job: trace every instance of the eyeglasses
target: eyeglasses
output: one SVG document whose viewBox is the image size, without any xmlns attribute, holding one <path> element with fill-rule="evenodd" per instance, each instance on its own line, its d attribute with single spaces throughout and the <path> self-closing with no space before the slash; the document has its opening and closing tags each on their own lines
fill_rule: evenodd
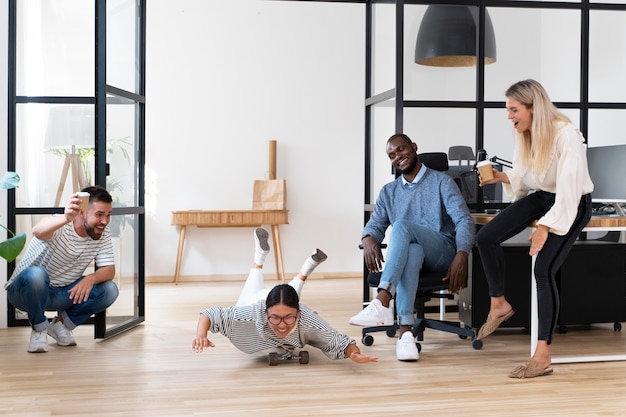
<svg viewBox="0 0 626 417">
<path fill-rule="evenodd" d="M 273 315 L 268 315 L 268 321 L 273 325 L 279 325 L 282 321 L 286 325 L 290 325 L 294 324 L 297 318 L 297 315 L 290 315 L 283 317 L 281 317 Z"/>
</svg>

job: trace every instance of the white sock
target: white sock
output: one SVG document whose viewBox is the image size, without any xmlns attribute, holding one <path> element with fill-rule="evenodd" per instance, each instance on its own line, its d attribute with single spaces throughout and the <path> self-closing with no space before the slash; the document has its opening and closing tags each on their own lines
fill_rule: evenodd
<svg viewBox="0 0 626 417">
<path fill-rule="evenodd" d="M 327 255 L 319 249 L 316 249 L 316 252 L 306 259 L 302 267 L 300 272 L 303 277 L 308 277 L 319 264 L 323 262 L 327 259 Z"/>
<path fill-rule="evenodd" d="M 257 228 L 254 233 L 255 243 L 255 248 L 254 263 L 257 265 L 262 266 L 264 263 L 266 257 L 270 250 L 268 242 L 269 234 L 265 229 L 261 228 Z"/>
</svg>

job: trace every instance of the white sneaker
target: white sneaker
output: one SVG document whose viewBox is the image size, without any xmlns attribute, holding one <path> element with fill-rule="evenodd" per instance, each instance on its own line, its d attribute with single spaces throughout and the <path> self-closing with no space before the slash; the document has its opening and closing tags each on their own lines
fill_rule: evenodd
<svg viewBox="0 0 626 417">
<path fill-rule="evenodd" d="M 419 352 L 417 348 L 416 341 L 411 331 L 405 331 L 397 341 L 396 350 L 397 359 L 401 361 L 417 361 L 419 358 Z"/>
<path fill-rule="evenodd" d="M 369 305 L 356 315 L 350 318 L 349 324 L 367 327 L 376 326 L 385 326 L 394 324 L 394 318 L 392 309 L 389 307 L 384 307 L 378 299 L 374 299 Z"/>
<path fill-rule="evenodd" d="M 28 349 L 28 352 L 33 353 L 43 353 L 48 352 L 47 334 L 46 330 L 38 331 L 32 330 L 31 333 L 30 341 Z"/>
<path fill-rule="evenodd" d="M 56 340 L 59 346 L 74 346 L 77 344 L 75 339 L 71 332 L 62 322 L 58 321 L 58 318 L 54 318 L 47 330 L 47 334 L 52 337 Z"/>
<path fill-rule="evenodd" d="M 269 234 L 265 229 L 261 228 L 257 228 L 254 232 L 255 245 L 254 262 L 257 265 L 263 265 L 268 254 L 270 249 L 268 242 Z"/>
</svg>

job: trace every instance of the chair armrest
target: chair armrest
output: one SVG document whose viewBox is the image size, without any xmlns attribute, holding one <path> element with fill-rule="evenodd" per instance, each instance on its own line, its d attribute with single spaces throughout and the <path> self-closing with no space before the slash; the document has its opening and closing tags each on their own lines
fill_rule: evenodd
<svg viewBox="0 0 626 417">
<path fill-rule="evenodd" d="M 383 249 L 387 247 L 387 244 L 383 243 L 382 243 L 379 245 L 381 249 L 382 247 Z M 359 245 L 359 249 L 363 249 L 364 248 L 362 243 L 360 244 Z"/>
</svg>

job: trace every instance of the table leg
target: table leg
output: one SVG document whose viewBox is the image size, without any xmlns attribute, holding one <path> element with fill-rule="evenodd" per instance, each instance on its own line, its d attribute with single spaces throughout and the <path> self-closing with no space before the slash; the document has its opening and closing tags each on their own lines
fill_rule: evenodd
<svg viewBox="0 0 626 417">
<path fill-rule="evenodd" d="M 530 356 L 533 357 L 536 349 L 538 338 L 538 311 L 537 290 L 536 279 L 534 271 L 535 270 L 536 254 L 531 257 L 531 314 L 530 329 L 531 337 L 530 352 Z"/>
<path fill-rule="evenodd" d="M 175 271 L 175 285 L 178 285 L 180 270 L 181 263 L 182 259 L 182 255 L 184 244 L 185 237 L 186 233 L 186 226 L 181 224 L 180 229 L 180 233 L 178 247 L 177 257 Z"/>
<path fill-rule="evenodd" d="M 283 262 L 282 251 L 279 232 L 279 225 L 271 225 L 272 232 L 273 238 L 275 260 L 277 271 L 277 276 L 281 279 L 282 283 L 285 283 L 285 278 Z"/>
</svg>

